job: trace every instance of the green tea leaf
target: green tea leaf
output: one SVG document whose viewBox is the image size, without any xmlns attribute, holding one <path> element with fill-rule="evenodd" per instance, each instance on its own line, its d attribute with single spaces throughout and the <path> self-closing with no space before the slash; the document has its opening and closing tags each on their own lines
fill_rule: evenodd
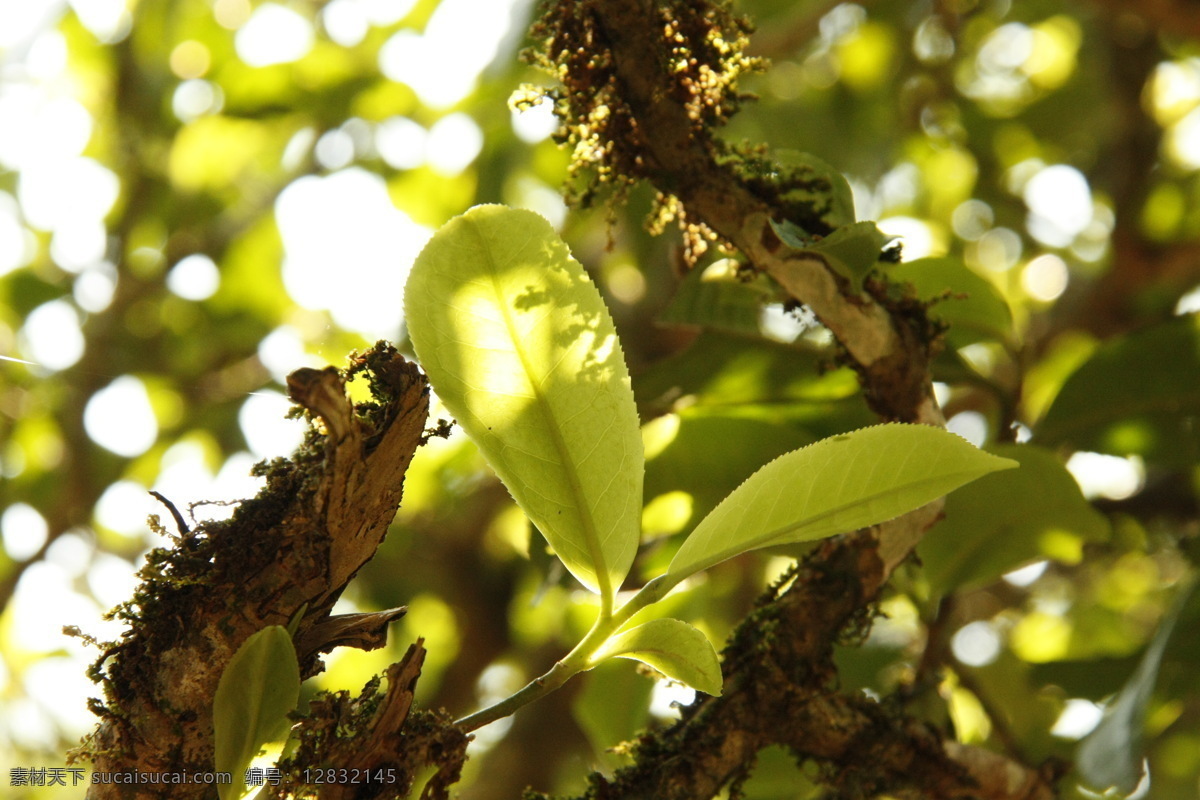
<svg viewBox="0 0 1200 800">
<path fill-rule="evenodd" d="M 789 220 L 778 221 L 772 219 L 768 220 L 772 229 L 784 244 L 795 250 L 806 250 L 814 240 L 813 235 Z"/>
<path fill-rule="evenodd" d="M 1124 456 L 1135 454 L 1164 465 L 1190 469 L 1200 458 L 1200 428 L 1195 424 L 1200 412 L 1200 314 L 1189 314 L 1132 334 L 1103 343 L 1081 367 L 1068 378 L 1034 433 L 1036 442 L 1051 445 L 1063 444 L 1079 449 Z"/>
<path fill-rule="evenodd" d="M 634 376 L 634 391 L 644 415 L 667 409 L 671 412 L 648 423 L 644 430 L 647 450 L 645 496 L 651 498 L 670 492 L 686 491 L 692 497 L 693 517 L 680 530 L 689 530 L 758 468 L 777 457 L 831 435 L 871 424 L 875 419 L 858 395 L 860 388 L 856 377 L 848 368 L 822 372 L 818 356 L 791 345 L 723 334 L 711 330 L 702 332 L 688 349 L 659 362 Z M 674 554 L 664 549 L 660 569 L 650 569 L 657 575 Z M 675 402 L 686 395 L 685 403 Z"/>
<path fill-rule="evenodd" d="M 222 673 L 214 698 L 214 770 L 235 776 L 234 783 L 218 786 L 221 800 L 234 800 L 245 790 L 239 779 L 263 745 L 281 738 L 288 729 L 288 715 L 297 705 L 301 680 L 295 650 L 290 636 L 284 626 L 272 625 L 254 633 L 242 644 Z"/>
<path fill-rule="evenodd" d="M 829 414 L 834 404 L 863 405 L 857 396 L 860 390 L 856 376 L 849 368 L 829 369 L 827 353 L 817 349 L 707 330 L 700 333 L 687 349 L 654 363 L 634 376 L 634 390 L 638 403 L 658 411 L 678 410 L 676 401 L 682 396 L 690 395 L 685 407 L 731 408 L 736 409 L 757 405 L 788 406 L 810 406 L 806 417 L 819 421 Z M 856 416 L 867 425 L 873 417 L 865 411 Z M 838 426 L 835 421 L 833 433 L 857 426 Z"/>
<path fill-rule="evenodd" d="M 950 325 L 947 337 L 953 347 L 961 347 L 984 340 L 1006 342 L 1011 335 L 1013 324 L 1011 312 L 1007 302 L 992 283 L 976 274 L 957 258 L 944 257 L 919 259 L 889 267 L 888 276 L 892 282 L 910 282 L 921 300 L 941 298 L 930 310 L 930 315 Z"/>
<path fill-rule="evenodd" d="M 1077 767 L 1087 783 L 1100 790 L 1115 786 L 1122 794 L 1130 794 L 1141 780 L 1144 755 L 1144 727 L 1146 712 L 1157 680 L 1164 652 L 1182 610 L 1198 585 L 1193 584 L 1182 592 L 1160 625 L 1137 668 L 1106 712 L 1100 723 L 1081 743 L 1077 752 Z"/>
<path fill-rule="evenodd" d="M 884 233 L 872 222 L 857 222 L 842 226 L 823 238 L 809 238 L 802 229 L 787 220 L 782 223 L 771 220 L 770 224 L 775 232 L 786 245 L 801 254 L 813 255 L 821 260 L 837 273 L 851 282 L 855 290 L 861 290 L 862 281 L 878 263 L 883 249 L 894 237 Z"/>
<path fill-rule="evenodd" d="M 416 260 L 407 284 L 405 306 L 412 343 L 434 389 L 571 572 L 587 587 L 610 598 L 627 574 L 638 544 L 644 459 L 637 415 L 628 374 L 614 326 L 596 287 L 545 219 L 529 211 L 481 205 L 454 219 L 437 232 Z"/>
<path fill-rule="evenodd" d="M 1094 509 L 1084 498 L 1077 483 L 1055 455 L 1033 445 L 996 445 L 988 451 L 1018 462 L 1021 468 L 990 475 L 959 490 L 947 498 L 943 519 L 917 547 L 924 569 L 935 591 L 944 593 L 953 589 L 987 584 L 1009 571 L 1037 559 L 1050 558 L 1061 561 L 1079 560 L 1084 543 L 1104 539 L 1110 527 L 1106 517 Z"/>
<path fill-rule="evenodd" d="M 720 695 L 722 690 L 722 676 L 716 651 L 703 633 L 694 627 L 677 619 L 664 618 L 651 621 L 616 634 L 593 657 L 594 663 L 612 657 L 633 659 L 649 665 L 671 678 L 711 695 Z"/>
<path fill-rule="evenodd" d="M 764 305 L 772 301 L 777 290 L 771 290 L 764 275 L 752 282 L 744 282 L 736 275 L 736 263 L 726 259 L 704 267 L 692 270 L 679 285 L 670 303 L 659 318 L 659 322 L 675 325 L 692 325 L 756 336 L 760 335 L 760 317 Z"/>
<path fill-rule="evenodd" d="M 794 184 L 782 199 L 786 203 L 794 202 L 806 205 L 825 206 L 826 210 L 821 215 L 821 220 L 833 228 L 853 223 L 855 219 L 855 209 L 852 189 L 843 174 L 828 163 L 813 154 L 789 149 L 779 149 L 774 152 L 775 161 L 783 168 L 781 172 L 785 174 L 784 185 Z M 785 178 L 802 173 L 806 179 L 801 182 L 790 181 Z M 800 188 L 804 185 L 812 185 L 814 188 Z M 818 186 L 823 181 L 829 188 Z"/>
<path fill-rule="evenodd" d="M 680 548 L 666 573 L 676 581 L 749 550 L 813 540 L 883 522 L 926 504 L 987 473 L 1016 466 L 1016 462 L 986 453 L 943 429 L 922 425 L 884 424 L 832 437 L 779 457 L 756 472 L 724 500 L 695 529 Z"/>
</svg>

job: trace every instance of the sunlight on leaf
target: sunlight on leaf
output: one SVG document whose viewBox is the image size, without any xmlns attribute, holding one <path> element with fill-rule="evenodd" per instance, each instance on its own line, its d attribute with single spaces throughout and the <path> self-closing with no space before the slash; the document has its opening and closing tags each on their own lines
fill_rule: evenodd
<svg viewBox="0 0 1200 800">
<path fill-rule="evenodd" d="M 614 327 L 597 289 L 546 220 L 531 212 L 483 205 L 449 222 L 433 238 L 415 263 L 406 291 L 406 312 L 414 347 L 438 395 L 479 447 L 484 456 L 569 569 L 585 585 L 609 598 L 627 574 L 639 539 L 643 462 L 641 435 L 628 374 Z"/>
<path fill-rule="evenodd" d="M 593 657 L 594 663 L 613 657 L 629 658 L 648 664 L 669 677 L 711 695 L 720 695 L 722 690 L 722 678 L 717 654 L 705 635 L 693 626 L 679 620 L 666 618 L 653 620 L 615 635 Z"/>
<path fill-rule="evenodd" d="M 682 545 L 666 573 L 678 580 L 739 554 L 764 547 L 809 541 L 883 522 L 924 505 L 989 472 L 1017 466 L 1016 462 L 981 451 L 955 435 L 931 426 L 886 424 L 832 437 L 779 457 L 750 477 L 703 520 Z"/>
</svg>

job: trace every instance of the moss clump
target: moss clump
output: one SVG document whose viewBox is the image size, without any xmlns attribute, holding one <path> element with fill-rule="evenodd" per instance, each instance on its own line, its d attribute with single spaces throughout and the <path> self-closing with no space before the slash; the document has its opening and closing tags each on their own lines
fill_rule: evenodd
<svg viewBox="0 0 1200 800">
<path fill-rule="evenodd" d="M 644 130 L 628 100 L 605 34 L 590 3 L 551 3 L 530 32 L 539 45 L 527 53 L 527 59 L 555 76 L 561 86 L 547 90 L 527 86 L 514 102 L 518 107 L 550 96 L 561 124 L 555 140 L 573 149 L 567 200 L 586 208 L 608 191 L 618 201 L 637 180 L 651 177 L 651 159 L 646 158 L 651 132 Z M 726 3 L 673 0 L 656 5 L 656 59 L 666 83 L 663 100 L 684 108 L 695 141 L 717 146 L 710 133 L 733 117 L 745 96 L 738 92 L 738 80 L 746 71 L 761 67 L 759 60 L 744 55 L 750 29 L 748 22 L 732 13 Z"/>
</svg>

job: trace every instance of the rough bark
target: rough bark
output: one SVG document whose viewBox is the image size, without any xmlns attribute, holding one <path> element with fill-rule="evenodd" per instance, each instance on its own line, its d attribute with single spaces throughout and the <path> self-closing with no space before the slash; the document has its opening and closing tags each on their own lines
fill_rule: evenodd
<svg viewBox="0 0 1200 800">
<path fill-rule="evenodd" d="M 346 376 L 333 368 L 299 370 L 289 377 L 290 394 L 325 430 L 313 433 L 293 457 L 260 466 L 268 484 L 257 497 L 240 505 L 231 520 L 179 528 L 174 549 L 154 551 L 141 574 L 143 582 L 133 600 L 118 612 L 132 626 L 119 642 L 109 644 L 95 670 L 107 697 L 97 708 L 102 723 L 78 755 L 92 759 L 95 774 L 194 775 L 213 772 L 212 705 L 215 689 L 226 664 L 246 637 L 270 624 L 286 625 L 300 616 L 293 638 L 304 677 L 322 670 L 320 655 L 338 645 L 372 649 L 384 645 L 387 624 L 404 613 L 403 608 L 369 614 L 331 615 L 331 609 L 349 581 L 382 542 L 401 498 L 405 472 L 424 434 L 429 394 L 424 377 L 389 346 L 382 344 L 358 358 Z M 345 717 L 345 697 L 317 704 L 301 725 L 305 746 L 322 752 L 355 754 L 355 762 L 337 766 L 393 766 L 398 786 L 378 788 L 383 797 L 405 792 L 415 770 L 434 760 L 443 766 L 461 762 L 466 738 L 437 715 L 422 715 L 417 731 L 400 743 L 395 739 L 409 714 L 411 694 L 425 652 L 416 644 L 403 661 L 392 669 L 387 693 L 366 692 L 356 701 L 379 713 L 359 720 L 353 745 L 319 735 Z M 216 789 L 203 784 L 95 783 L 89 797 L 212 797 Z M 369 378 L 376 402 L 354 406 L 343 389 L 347 377 L 360 373 Z M 344 796 L 331 787 L 316 787 L 315 796 Z"/>
</svg>

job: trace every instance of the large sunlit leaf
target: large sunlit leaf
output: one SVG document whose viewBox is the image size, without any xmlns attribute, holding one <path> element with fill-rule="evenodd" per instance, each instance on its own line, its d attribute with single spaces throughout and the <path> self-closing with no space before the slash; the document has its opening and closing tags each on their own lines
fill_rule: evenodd
<svg viewBox="0 0 1200 800">
<path fill-rule="evenodd" d="M 1158 677 L 1163 655 L 1181 612 L 1197 588 L 1195 583 L 1181 594 L 1163 621 L 1133 674 L 1107 710 L 1099 725 L 1084 739 L 1077 752 L 1077 767 L 1087 783 L 1100 790 L 1116 787 L 1122 794 L 1129 794 L 1136 788 L 1143 774 L 1145 716 Z"/>
<path fill-rule="evenodd" d="M 545 219 L 529 211 L 482 205 L 452 220 L 436 233 L 417 259 L 406 288 L 405 307 L 412 344 L 435 390 L 570 571 L 586 586 L 603 594 L 614 592 L 628 571 L 638 543 L 644 458 L 637 414 L 626 368 L 613 324 L 596 287 Z"/>
<path fill-rule="evenodd" d="M 668 677 L 711 695 L 719 695 L 722 690 L 722 676 L 718 658 L 714 648 L 703 633 L 691 625 L 677 619 L 659 618 L 619 633 L 611 638 L 593 657 L 596 662 L 613 657 L 629 658 L 650 665 Z"/>
<path fill-rule="evenodd" d="M 927 577 L 937 593 L 987 583 L 1026 563 L 1045 558 L 1074 563 L 1081 558 L 1084 543 L 1104 539 L 1109 529 L 1108 521 L 1085 500 L 1076 481 L 1054 454 L 1032 445 L 996 445 L 989 451 L 1020 463 L 1020 469 L 1000 472 L 965 486 L 947 498 L 943 520 L 917 547 Z"/>
<path fill-rule="evenodd" d="M 280 739 L 287 731 L 289 714 L 297 705 L 301 680 L 297 660 L 290 634 L 283 626 L 273 625 L 252 634 L 240 647 L 222 673 L 214 698 L 214 767 L 217 772 L 241 777 L 264 744 Z M 243 793 L 239 779 L 230 784 L 218 786 L 221 800 L 233 800 Z"/>
<path fill-rule="evenodd" d="M 1125 456 L 1135 454 L 1166 465 L 1190 468 L 1200 459 L 1200 336 L 1200 314 L 1190 314 L 1105 343 L 1067 380 L 1034 432 L 1037 442 Z"/>
<path fill-rule="evenodd" d="M 668 569 L 668 575 L 678 580 L 739 554 L 764 547 L 809 541 L 883 522 L 924 505 L 987 473 L 1016 466 L 1016 462 L 984 452 L 944 429 L 921 425 L 885 424 L 829 438 L 777 458 L 750 477 L 714 509 L 685 540 Z"/>
</svg>

